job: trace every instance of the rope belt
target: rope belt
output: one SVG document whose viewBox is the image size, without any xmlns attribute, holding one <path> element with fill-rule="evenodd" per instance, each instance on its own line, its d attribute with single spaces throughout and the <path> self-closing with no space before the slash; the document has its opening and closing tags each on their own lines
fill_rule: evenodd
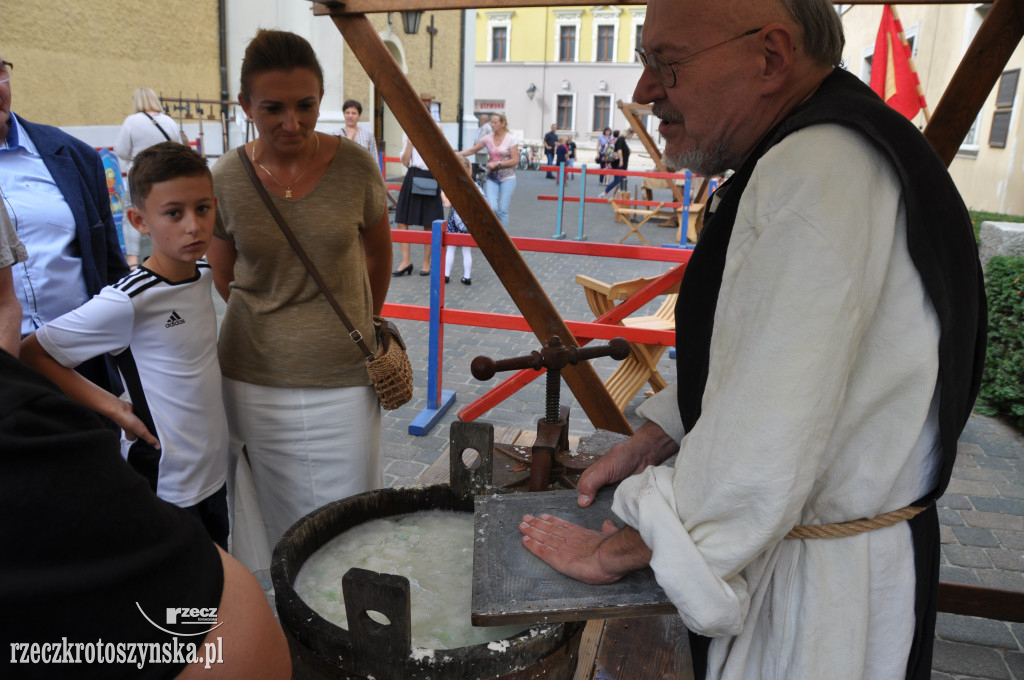
<svg viewBox="0 0 1024 680">
<path fill-rule="evenodd" d="M 872 518 L 820 525 L 797 525 L 786 534 L 785 539 L 807 539 L 843 537 L 856 535 L 876 529 L 888 527 L 910 519 L 924 511 L 927 507 L 907 506 L 900 509 L 878 515 Z"/>
</svg>

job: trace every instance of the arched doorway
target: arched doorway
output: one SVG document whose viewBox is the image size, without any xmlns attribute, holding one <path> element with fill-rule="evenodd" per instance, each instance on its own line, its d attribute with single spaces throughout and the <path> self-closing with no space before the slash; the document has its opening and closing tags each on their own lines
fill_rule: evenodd
<svg viewBox="0 0 1024 680">
<path fill-rule="evenodd" d="M 400 157 L 402 150 L 403 130 L 384 100 L 378 89 L 371 82 L 374 101 L 374 127 L 376 138 L 381 141 L 381 149 L 388 157 Z M 402 47 L 397 35 L 392 32 L 390 25 L 380 34 L 383 42 L 399 66 L 403 73 L 407 73 L 407 67 Z M 400 164 L 389 164 L 385 170 L 388 177 L 404 176 L 405 170 Z"/>
</svg>

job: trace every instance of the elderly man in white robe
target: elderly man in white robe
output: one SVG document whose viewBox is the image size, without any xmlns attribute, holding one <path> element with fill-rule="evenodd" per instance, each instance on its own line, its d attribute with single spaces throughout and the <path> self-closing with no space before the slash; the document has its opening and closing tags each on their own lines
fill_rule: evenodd
<svg viewBox="0 0 1024 680">
<path fill-rule="evenodd" d="M 687 268 L 677 307 L 678 385 L 658 393 L 637 410 L 648 422 L 581 477 L 579 504 L 588 507 L 600 486 L 620 482 L 612 509 L 626 527 L 609 522 L 597 533 L 549 516 L 525 516 L 520 527 L 526 548 L 562 572 L 588 583 L 608 583 L 649 564 L 690 631 L 712 639 L 692 637 L 696 677 L 761 680 L 929 678 L 938 565 L 938 526 L 933 502 L 947 485 L 958 437 L 973 404 L 984 354 L 985 304 L 976 249 L 965 208 L 941 161 L 916 129 L 841 68 L 842 26 L 829 0 L 650 0 L 639 56 L 645 67 L 633 98 L 653 104 L 670 164 L 711 176 L 733 168 L 737 173 L 714 195 L 704 231 Z M 836 538 L 805 538 L 823 524 L 843 534 Z M 848 522 L 877 517 L 880 528 L 862 532 Z"/>
</svg>

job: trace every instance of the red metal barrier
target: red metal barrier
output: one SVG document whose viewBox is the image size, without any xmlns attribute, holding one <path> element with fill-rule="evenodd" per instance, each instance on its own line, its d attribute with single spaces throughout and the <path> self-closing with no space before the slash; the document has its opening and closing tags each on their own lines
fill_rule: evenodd
<svg viewBox="0 0 1024 680">
<path fill-rule="evenodd" d="M 616 325 L 652 299 L 680 281 L 685 270 L 685 261 L 645 286 L 611 310 L 586 326 L 602 326 L 629 340 L 632 330 Z M 544 370 L 537 371 L 526 369 L 514 374 L 462 409 L 458 413 L 459 419 L 467 422 L 473 420 L 511 396 L 544 373 Z M 601 335 L 589 336 L 572 329 L 581 347 L 588 343 L 593 339 L 611 339 Z M 657 344 L 673 345 L 675 340 L 673 331 L 655 331 L 658 335 L 667 336 L 666 340 L 657 340 Z M 685 258 L 687 262 L 691 251 L 687 251 Z"/>
<path fill-rule="evenodd" d="M 382 152 L 379 156 L 379 163 L 382 175 L 386 181 L 387 178 L 386 167 L 388 163 L 401 163 L 401 159 L 398 157 L 393 157 L 385 156 Z M 386 188 L 390 191 L 401 190 L 401 184 L 386 184 Z"/>
<path fill-rule="evenodd" d="M 581 346 L 593 340 L 608 340 L 620 336 L 633 343 L 674 345 L 675 332 L 623 327 L 617 323 L 681 280 L 690 251 L 685 250 L 521 237 L 513 237 L 512 241 L 520 251 L 593 256 L 678 263 L 671 270 L 635 293 L 606 314 L 590 322 L 566 320 L 566 324 Z M 522 316 L 445 308 L 442 303 L 436 311 L 438 323 L 527 332 L 532 331 Z M 514 374 L 459 411 L 458 416 L 463 421 L 472 421 L 544 373 L 529 370 Z M 392 318 L 432 322 L 432 308 L 414 305 L 385 303 L 383 315 Z M 392 240 L 399 242 L 429 244 L 433 236 L 430 231 L 392 230 Z M 451 234 L 443 232 L 440 239 L 443 246 L 477 246 L 470 234 Z M 441 281 L 440 286 L 442 299 L 445 285 Z"/>
</svg>

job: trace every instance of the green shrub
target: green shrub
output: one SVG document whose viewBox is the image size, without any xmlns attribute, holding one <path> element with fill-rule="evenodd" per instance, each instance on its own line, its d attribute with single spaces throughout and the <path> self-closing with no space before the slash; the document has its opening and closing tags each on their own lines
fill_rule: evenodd
<svg viewBox="0 0 1024 680">
<path fill-rule="evenodd" d="M 988 298 L 988 340 L 986 361 L 976 411 L 983 414 L 1005 416 L 1014 422 L 1019 427 L 1024 427 L 1024 257 L 1008 257 L 998 256 L 990 259 L 986 267 L 986 290 Z"/>
</svg>

